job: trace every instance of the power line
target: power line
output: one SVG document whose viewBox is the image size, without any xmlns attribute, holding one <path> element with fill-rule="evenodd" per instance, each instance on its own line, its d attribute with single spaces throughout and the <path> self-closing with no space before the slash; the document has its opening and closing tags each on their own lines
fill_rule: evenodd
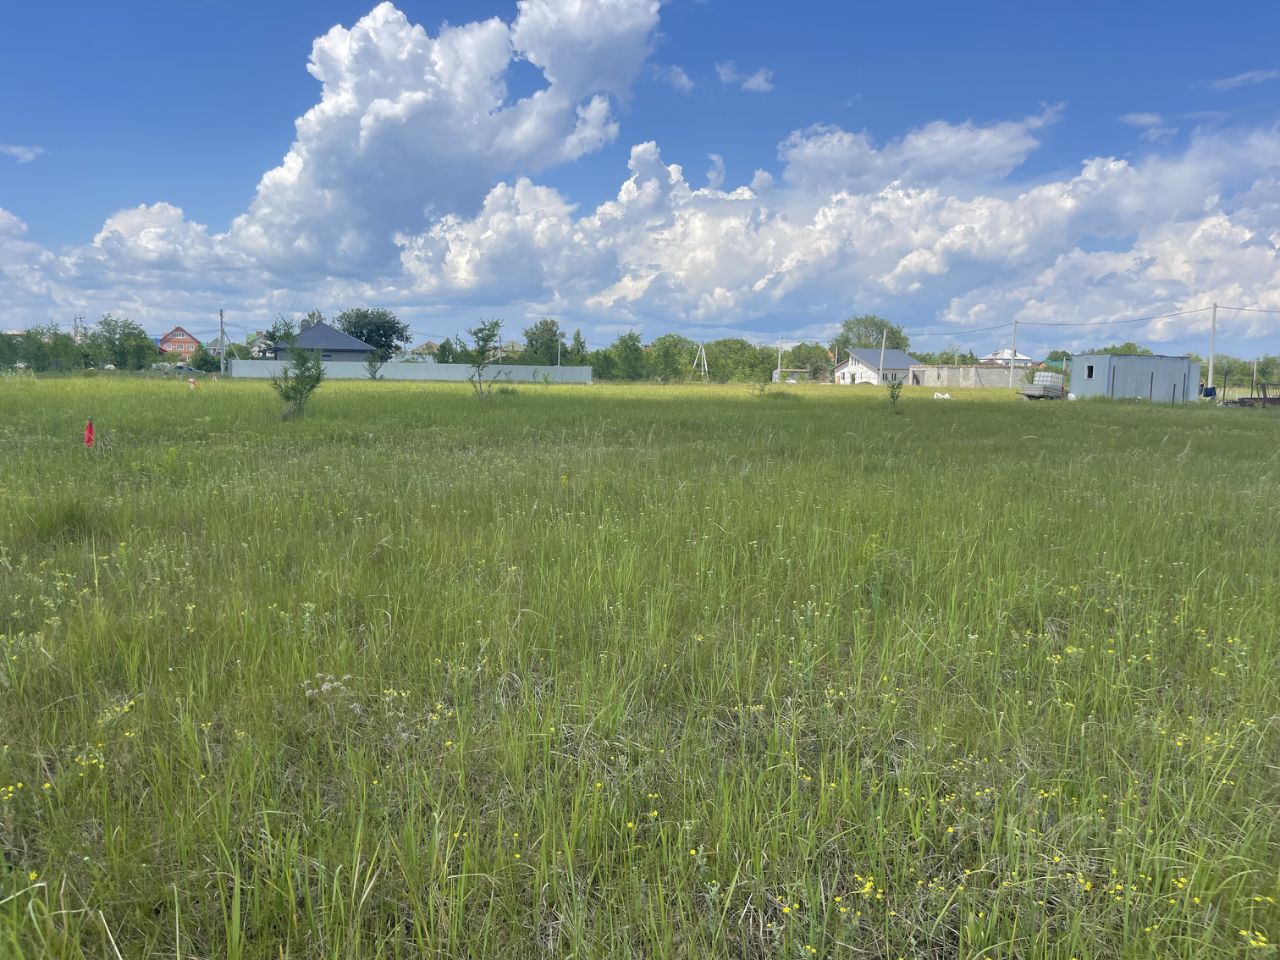
<svg viewBox="0 0 1280 960">
<path fill-rule="evenodd" d="M 967 334 L 987 332 L 1006 328 L 1013 325 L 1013 321 L 1007 321 L 1002 323 L 980 328 L 958 327 L 932 330 L 910 331 L 913 336 L 925 336 L 957 334 Z"/>
<path fill-rule="evenodd" d="M 1272 314 L 1280 314 L 1280 309 L 1253 308 L 1237 306 L 1219 305 L 1219 309 L 1227 309 L 1239 311 Z"/>
<path fill-rule="evenodd" d="M 1152 316 L 1111 320 L 1070 322 L 1052 321 L 1030 321 L 1024 320 L 1018 322 L 1025 325 L 1046 326 L 1075 327 L 1100 326 L 1134 323 L 1148 322 L 1156 320 L 1174 318 L 1203 312 L 1211 309 L 1211 307 L 1203 307 L 1190 310 Z"/>
</svg>

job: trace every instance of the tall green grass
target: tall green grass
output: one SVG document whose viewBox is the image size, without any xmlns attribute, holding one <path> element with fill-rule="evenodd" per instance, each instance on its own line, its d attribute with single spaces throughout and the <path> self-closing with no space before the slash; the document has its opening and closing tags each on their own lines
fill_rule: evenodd
<svg viewBox="0 0 1280 960">
<path fill-rule="evenodd" d="M 183 385 L 102 379 L 0 383 L 0 957 L 324 957 L 1271 957 L 1280 929 L 1280 564 L 1280 421 L 1269 412 L 1094 403 L 1014 403 L 998 391 L 940 403 L 908 388 L 895 417 L 882 390 L 789 387 L 785 404 L 729 388 L 528 387 L 480 404 L 462 386 L 326 383 L 302 419 L 284 422 L 266 384 Z M 104 443 L 91 452 L 79 440 L 90 414 Z"/>
</svg>

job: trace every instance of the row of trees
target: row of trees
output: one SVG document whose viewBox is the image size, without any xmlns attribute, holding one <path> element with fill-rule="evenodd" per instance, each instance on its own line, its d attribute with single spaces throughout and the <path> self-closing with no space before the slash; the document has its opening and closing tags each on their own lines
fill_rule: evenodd
<svg viewBox="0 0 1280 960">
<path fill-rule="evenodd" d="M 137 324 L 129 319 L 107 314 L 96 325 L 79 335 L 64 331 L 55 324 L 34 327 L 21 333 L 0 336 L 0 367 L 14 367 L 21 365 L 38 372 L 78 370 L 109 365 L 126 370 L 142 369 L 161 359 L 160 351 L 150 336 Z"/>
<path fill-rule="evenodd" d="M 579 330 L 569 339 L 556 320 L 545 317 L 524 330 L 524 346 L 494 347 L 505 364 L 591 366 L 596 380 L 675 382 L 701 375 L 700 343 L 676 333 L 664 334 L 645 345 L 637 332 L 622 333 L 611 345 L 591 351 Z M 831 345 L 812 342 L 797 344 L 783 352 L 783 367 L 802 371 L 799 376 L 820 380 L 832 378 L 836 351 L 880 345 L 883 336 L 889 349 L 908 349 L 909 340 L 901 328 L 879 317 L 867 315 L 847 319 Z M 722 338 L 702 344 L 708 379 L 719 382 L 736 381 L 757 382 L 769 379 L 778 364 L 778 353 L 775 347 L 755 345 L 742 338 Z M 460 337 L 446 339 L 435 352 L 437 362 L 470 364 L 476 361 L 476 345 Z"/>
<path fill-rule="evenodd" d="M 439 345 L 435 357 L 438 362 L 472 364 L 481 359 L 531 365 L 591 366 L 596 380 L 675 382 L 701 376 L 700 344 L 679 334 L 662 334 L 645 346 L 637 332 L 625 332 L 607 347 L 590 350 L 579 329 L 570 338 L 554 318 L 542 318 L 523 331 L 524 345 L 500 342 L 500 322 L 490 320 L 498 339 L 484 347 L 486 357 L 477 357 L 475 339 L 449 338 Z M 0 336 L 0 368 L 22 364 L 35 371 L 66 371 L 111 365 L 119 369 L 142 369 L 163 358 L 151 337 L 134 321 L 108 314 L 79 337 L 50 324 L 17 334 Z M 801 379 L 830 380 L 837 360 L 846 359 L 849 350 L 885 348 L 910 351 L 910 339 L 901 327 L 873 314 L 848 318 L 830 343 L 802 342 L 782 352 L 782 366 Z M 736 381 L 757 382 L 769 379 L 778 363 L 777 348 L 755 345 L 741 338 L 722 338 L 703 344 L 708 378 L 717 382 Z M 338 313 L 333 325 L 376 348 L 379 363 L 403 351 L 412 341 L 412 332 L 391 310 L 361 306 Z M 1220 353 L 1215 360 L 1215 379 L 1245 384 L 1252 378 L 1254 362 Z M 325 319 L 319 311 L 311 311 L 301 323 L 279 316 L 265 336 L 275 344 L 291 343 L 301 330 Z M 953 345 L 936 352 L 913 352 L 922 363 L 959 364 L 978 362 L 974 353 Z M 1256 362 L 1259 381 L 1280 381 L 1280 357 L 1264 356 Z M 217 371 L 220 358 L 201 346 L 189 360 L 198 370 Z M 1151 354 L 1150 350 L 1132 341 L 1094 349 L 1089 352 Z M 227 344 L 228 356 L 248 358 L 248 345 Z M 1071 356 L 1068 351 L 1054 350 L 1047 355 L 1050 361 Z"/>
<path fill-rule="evenodd" d="M 621 335 L 610 347 L 588 354 L 594 378 L 606 380 L 632 380 L 653 379 L 662 382 L 678 381 L 701 375 L 702 365 L 698 342 L 677 334 L 663 334 L 643 348 L 639 335 L 633 332 Z M 909 339 L 901 327 L 873 314 L 845 319 L 836 337 L 828 344 L 803 342 L 784 350 L 781 359 L 782 368 L 795 371 L 797 379 L 831 380 L 838 355 L 843 360 L 850 349 L 879 347 L 883 341 L 887 349 L 909 350 Z M 755 345 L 742 338 L 722 338 L 702 344 L 708 379 L 718 382 L 738 381 L 759 382 L 770 379 L 778 365 L 779 355 L 776 347 Z"/>
</svg>

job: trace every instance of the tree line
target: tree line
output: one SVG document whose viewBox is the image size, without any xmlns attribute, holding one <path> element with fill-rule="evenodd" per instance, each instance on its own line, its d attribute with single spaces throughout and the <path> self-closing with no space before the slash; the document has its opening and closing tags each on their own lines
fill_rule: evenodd
<svg viewBox="0 0 1280 960">
<path fill-rule="evenodd" d="M 78 336 L 63 330 L 56 324 L 37 326 L 17 334 L 0 335 L 0 367 L 16 367 L 20 365 L 38 372 L 71 371 L 110 365 L 123 370 L 143 369 L 160 360 L 162 355 L 154 340 L 136 322 L 107 313 L 97 324 Z"/>
<path fill-rule="evenodd" d="M 523 330 L 523 343 L 485 344 L 486 360 L 518 365 L 590 366 L 596 380 L 677 382 L 701 376 L 700 348 L 705 355 L 707 379 L 717 382 L 759 382 L 770 379 L 779 361 L 777 348 L 734 337 L 700 343 L 676 333 L 663 334 L 645 344 L 637 332 L 627 331 L 606 347 L 590 349 L 579 329 L 570 336 L 554 318 L 541 318 Z M 23 366 L 38 372 L 71 371 L 110 365 L 123 370 L 139 370 L 166 358 L 143 328 L 132 320 L 109 313 L 78 337 L 54 324 L 34 327 L 18 334 L 0 335 L 0 368 Z M 831 381 L 837 362 L 847 359 L 850 349 L 910 351 L 910 339 L 900 325 L 869 313 L 846 319 L 830 342 L 799 342 L 782 351 L 782 368 L 798 380 Z M 408 325 L 386 308 L 358 307 L 339 312 L 333 325 L 375 348 L 379 363 L 404 354 L 413 337 Z M 281 346 L 292 342 L 302 330 L 326 318 L 314 309 L 300 322 L 279 316 L 265 333 L 267 341 Z M 461 335 L 446 339 L 434 349 L 436 362 L 473 365 L 476 361 L 476 344 Z M 1215 380 L 1248 384 L 1254 373 L 1254 361 L 1219 353 L 1215 359 Z M 953 344 L 938 351 L 911 353 L 919 362 L 929 364 L 974 364 L 978 356 Z M 1280 382 L 1280 357 L 1269 355 L 1257 359 L 1257 375 L 1259 382 Z M 221 359 L 203 345 L 186 361 L 198 370 L 217 371 Z M 1152 350 L 1130 341 L 1086 352 L 1151 355 Z M 249 345 L 227 343 L 227 357 L 250 358 Z M 1071 355 L 1067 350 L 1053 350 L 1046 358 L 1055 362 Z"/>
</svg>

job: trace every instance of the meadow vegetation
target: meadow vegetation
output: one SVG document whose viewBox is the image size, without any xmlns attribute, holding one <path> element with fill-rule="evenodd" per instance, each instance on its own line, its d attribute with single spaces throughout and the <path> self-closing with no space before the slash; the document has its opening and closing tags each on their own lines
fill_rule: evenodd
<svg viewBox="0 0 1280 960">
<path fill-rule="evenodd" d="M 283 421 L 268 383 L 183 383 L 101 378 L 0 381 L 0 950 L 4 958 L 848 958 L 1274 956 L 1280 933 L 1280 482 L 1280 422 L 1273 412 L 1100 403 L 1017 403 L 999 391 L 941 403 L 907 387 L 893 412 L 883 390 L 829 387 L 520 387 L 479 403 L 466 385 L 326 382 L 300 418 Z M 79 438 L 90 415 L 103 442 L 87 451 Z"/>
</svg>

